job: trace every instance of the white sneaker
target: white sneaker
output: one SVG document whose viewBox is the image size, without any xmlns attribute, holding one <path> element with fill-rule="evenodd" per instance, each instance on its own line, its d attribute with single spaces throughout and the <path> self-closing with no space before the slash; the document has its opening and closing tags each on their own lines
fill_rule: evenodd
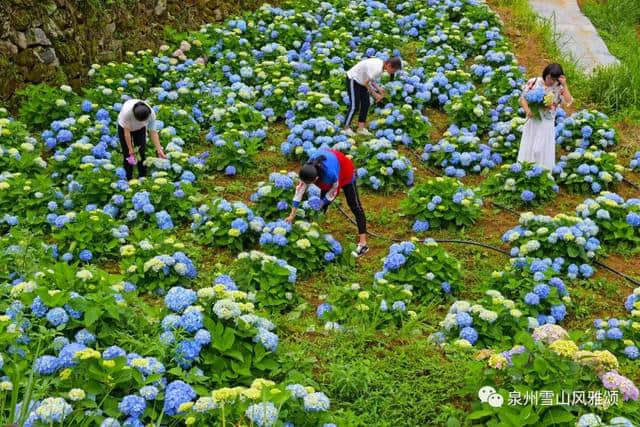
<svg viewBox="0 0 640 427">
<path fill-rule="evenodd" d="M 366 244 L 364 245 L 358 244 L 355 251 L 354 251 L 350 254 L 354 257 L 360 257 L 366 254 L 369 250 L 368 244 L 367 246 Z"/>
<path fill-rule="evenodd" d="M 350 137 L 354 137 L 355 135 L 354 131 L 353 130 L 349 128 L 342 131 L 342 133 Z"/>
<path fill-rule="evenodd" d="M 365 128 L 361 128 L 363 129 L 359 129 L 357 132 L 358 135 L 367 136 L 371 136 L 372 134 Z"/>
</svg>

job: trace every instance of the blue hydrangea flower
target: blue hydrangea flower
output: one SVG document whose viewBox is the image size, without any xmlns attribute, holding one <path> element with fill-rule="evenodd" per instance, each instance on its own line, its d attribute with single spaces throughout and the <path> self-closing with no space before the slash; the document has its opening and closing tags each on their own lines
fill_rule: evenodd
<svg viewBox="0 0 640 427">
<path fill-rule="evenodd" d="M 191 401 L 196 398 L 197 395 L 191 386 L 180 380 L 176 380 L 168 384 L 165 391 L 164 407 L 164 411 L 167 415 L 172 416 L 178 413 L 178 408 L 184 403 Z"/>
<path fill-rule="evenodd" d="M 275 405 L 271 402 L 261 402 L 256 404 L 250 405 L 245 412 L 245 416 L 254 424 L 259 427 L 268 427 L 274 425 L 277 420 L 278 416 L 278 411 Z"/>
<path fill-rule="evenodd" d="M 325 411 L 329 410 L 330 406 L 330 401 L 328 397 L 324 393 L 320 392 L 316 392 L 307 394 L 303 399 L 304 409 L 311 412 Z"/>
<path fill-rule="evenodd" d="M 624 353 L 629 359 L 634 360 L 638 359 L 640 356 L 640 350 L 635 345 L 631 345 L 626 347 L 625 346 Z"/>
<path fill-rule="evenodd" d="M 424 232 L 428 231 L 429 227 L 429 222 L 427 221 L 416 220 L 413 225 L 412 230 L 412 231 L 417 233 Z"/>
<path fill-rule="evenodd" d="M 50 355 L 40 356 L 34 363 L 34 371 L 40 375 L 50 375 L 55 373 L 60 367 L 60 362 L 58 358 Z"/>
<path fill-rule="evenodd" d="M 171 310 L 175 312 L 182 312 L 186 308 L 194 303 L 197 299 L 197 294 L 195 291 L 178 286 L 170 289 L 165 296 L 164 301 L 166 306 Z"/>
<path fill-rule="evenodd" d="M 253 337 L 253 342 L 260 343 L 269 351 L 275 352 L 278 346 L 278 342 L 279 340 L 277 335 L 263 328 L 258 328 L 258 333 Z"/>
<path fill-rule="evenodd" d="M 466 340 L 473 345 L 477 341 L 478 337 L 478 333 L 477 332 L 474 328 L 470 327 L 464 327 L 460 332 L 459 337 Z"/>
<path fill-rule="evenodd" d="M 529 190 L 523 190 L 521 194 L 521 198 L 524 202 L 528 203 L 534 200 L 535 198 L 535 193 Z"/>
<path fill-rule="evenodd" d="M 47 321 L 53 326 L 56 327 L 65 324 L 69 321 L 69 317 L 66 311 L 63 308 L 57 307 L 50 310 L 49 311 L 46 316 Z"/>
<path fill-rule="evenodd" d="M 317 307 L 316 314 L 318 318 L 322 318 L 325 313 L 327 312 L 331 312 L 333 308 L 332 307 L 330 304 L 326 303 L 322 303 Z"/>
<path fill-rule="evenodd" d="M 133 417 L 138 418 L 142 416 L 146 408 L 146 403 L 145 399 L 139 396 L 135 395 L 126 395 L 118 405 L 119 410 L 125 415 Z"/>
</svg>

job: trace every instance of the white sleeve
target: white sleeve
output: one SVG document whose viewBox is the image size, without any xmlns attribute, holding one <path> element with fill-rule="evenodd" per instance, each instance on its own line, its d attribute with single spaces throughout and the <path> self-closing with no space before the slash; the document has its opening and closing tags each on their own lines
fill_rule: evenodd
<svg viewBox="0 0 640 427">
<path fill-rule="evenodd" d="M 146 126 L 148 131 L 157 131 L 156 126 L 156 114 L 154 110 L 150 106 L 151 110 L 151 114 L 150 115 Z"/>
<path fill-rule="evenodd" d="M 330 203 L 337 197 L 339 185 L 339 181 L 337 180 L 336 180 L 330 189 L 326 194 L 323 201 L 326 205 Z"/>
<path fill-rule="evenodd" d="M 296 187 L 295 194 L 293 200 L 293 207 L 298 207 L 300 202 L 301 202 L 307 188 L 307 184 L 306 184 L 302 181 L 300 181 L 298 185 Z"/>
</svg>

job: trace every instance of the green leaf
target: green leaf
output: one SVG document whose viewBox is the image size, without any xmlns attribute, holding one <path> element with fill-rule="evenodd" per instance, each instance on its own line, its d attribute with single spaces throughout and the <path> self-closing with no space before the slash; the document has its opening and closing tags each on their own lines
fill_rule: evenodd
<svg viewBox="0 0 640 427">
<path fill-rule="evenodd" d="M 472 420 L 476 420 L 484 418 L 490 416 L 494 414 L 493 410 L 489 409 L 481 409 L 483 410 L 478 410 L 471 413 L 467 418 L 467 419 Z"/>
<path fill-rule="evenodd" d="M 93 306 L 89 307 L 85 312 L 84 321 L 85 319 L 85 326 L 91 326 L 97 320 L 98 320 L 103 312 L 102 308 L 98 307 L 100 306 Z"/>
</svg>

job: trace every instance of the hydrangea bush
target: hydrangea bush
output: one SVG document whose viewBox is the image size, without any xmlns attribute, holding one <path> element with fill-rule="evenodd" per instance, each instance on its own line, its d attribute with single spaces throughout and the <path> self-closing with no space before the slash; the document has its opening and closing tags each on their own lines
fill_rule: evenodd
<svg viewBox="0 0 640 427">
<path fill-rule="evenodd" d="M 559 190 L 551 172 L 538 165 L 527 163 L 514 163 L 512 164 L 504 164 L 498 170 L 482 183 L 481 192 L 484 196 L 489 196 L 497 202 L 509 206 L 517 207 L 528 206 L 537 206 L 554 200 Z"/>
<path fill-rule="evenodd" d="M 295 221 L 292 225 L 283 220 L 279 220 L 265 224 L 258 242 L 265 252 L 285 260 L 299 271 L 301 275 L 307 275 L 314 271 L 322 269 L 327 263 L 346 263 L 349 259 L 341 244 L 329 234 L 323 234 L 317 224 L 301 220 Z"/>
<path fill-rule="evenodd" d="M 431 179 L 411 189 L 402 205 L 402 210 L 404 215 L 414 219 L 412 228 L 414 232 L 424 232 L 430 229 L 464 227 L 471 226 L 480 216 L 482 204 L 482 199 L 475 194 L 473 190 L 464 187 L 462 183 L 455 178 L 443 177 Z"/>
<path fill-rule="evenodd" d="M 446 316 L 440 323 L 441 330 L 430 336 L 430 340 L 436 343 L 448 342 L 460 348 L 468 348 L 475 345 L 482 347 L 506 346 L 510 344 L 513 336 L 519 331 L 527 327 L 526 321 L 515 307 L 514 301 L 504 298 L 497 290 L 490 290 L 485 293 L 485 297 L 472 304 L 465 300 L 458 300 L 451 305 Z"/>
<path fill-rule="evenodd" d="M 242 202 L 230 202 L 222 198 L 218 198 L 191 211 L 192 219 L 191 230 L 196 240 L 204 244 L 221 247 L 229 247 L 239 251 L 261 232 L 264 222 L 262 218 L 254 216 L 253 211 Z"/>
<path fill-rule="evenodd" d="M 562 257 L 569 260 L 590 263 L 600 251 L 600 242 L 597 237 L 599 229 L 594 220 L 561 214 L 551 217 L 543 215 L 538 215 L 528 212 L 520 216 L 519 225 L 503 234 L 502 240 L 512 246 L 511 255 L 516 256 L 547 257 Z"/>
<path fill-rule="evenodd" d="M 488 146 L 480 142 L 480 139 L 473 130 L 459 129 L 453 125 L 443 136 L 443 138 L 436 144 L 426 144 L 421 157 L 423 161 L 430 165 L 443 168 L 446 176 L 464 177 L 468 172 L 479 173 L 486 169 L 491 169 L 501 162 L 501 157 L 497 154 L 493 154 Z"/>
<path fill-rule="evenodd" d="M 409 309 L 413 295 L 409 285 L 401 286 L 389 283 L 386 279 L 376 279 L 372 286 L 363 287 L 356 283 L 333 288 L 327 300 L 318 306 L 316 310 L 317 317 L 326 324 L 330 324 L 332 329 L 340 329 L 341 325 L 360 324 L 371 325 L 376 328 L 382 328 L 389 325 L 395 325 L 399 326 L 404 322 L 416 317 L 416 312 Z"/>
<path fill-rule="evenodd" d="M 392 143 L 385 139 L 371 139 L 357 146 L 352 152 L 354 163 L 357 169 L 356 174 L 357 178 L 363 186 L 369 187 L 375 190 L 388 191 L 413 185 L 414 179 L 414 171 L 409 159 L 402 155 L 396 150 L 392 148 Z"/>
<path fill-rule="evenodd" d="M 414 296 L 414 301 L 423 301 L 442 300 L 452 294 L 456 293 L 461 283 L 460 263 L 448 254 L 444 249 L 431 239 L 427 239 L 423 242 L 409 242 L 395 243 L 390 246 L 389 253 L 384 259 L 382 270 L 375 275 L 377 280 L 384 279 L 390 284 L 398 286 L 408 285 Z"/>
<path fill-rule="evenodd" d="M 299 178 L 297 172 L 290 172 L 282 171 L 270 173 L 268 182 L 258 182 L 257 187 L 257 191 L 250 196 L 253 206 L 253 211 L 267 221 L 271 221 L 279 219 L 288 214 L 295 192 L 295 188 L 299 182 Z M 296 215 L 307 220 L 315 220 L 321 217 L 322 213 L 322 206 L 320 197 L 320 189 L 314 185 L 309 185 L 307 191 L 307 199 L 302 202 L 297 210 Z"/>
<path fill-rule="evenodd" d="M 576 212 L 580 217 L 592 220 L 598 227 L 600 231 L 598 235 L 605 249 L 609 251 L 627 251 L 634 253 L 640 250 L 640 199 L 630 199 L 626 200 L 617 194 L 609 192 L 601 192 L 599 196 L 594 199 L 587 199 L 576 207 Z"/>
<path fill-rule="evenodd" d="M 236 279 L 235 281 L 240 289 L 255 294 L 255 300 L 260 306 L 276 310 L 286 308 L 296 303 L 299 299 L 296 290 L 297 269 L 291 266 L 285 261 L 259 251 L 241 252 L 233 266 L 233 275 Z"/>
<path fill-rule="evenodd" d="M 500 155 L 503 161 L 515 162 L 517 157 L 522 135 L 522 130 L 525 123 L 526 119 L 520 117 L 516 117 L 510 120 L 492 123 L 490 131 L 488 133 L 489 139 L 488 144 L 492 152 Z"/>
<path fill-rule="evenodd" d="M 557 181 L 567 187 L 570 192 L 577 193 L 598 193 L 603 190 L 609 190 L 616 186 L 623 178 L 624 167 L 617 163 L 616 154 L 591 149 L 587 150 L 578 149 L 578 150 L 563 156 L 553 169 L 553 174 L 557 176 Z"/>
<path fill-rule="evenodd" d="M 617 141 L 617 136 L 606 115 L 596 110 L 581 110 L 559 121 L 555 129 L 556 139 L 556 143 L 566 150 L 574 150 L 578 148 L 587 149 L 591 147 L 598 150 L 605 150 L 609 149 L 615 145 Z"/>
<path fill-rule="evenodd" d="M 501 292 L 505 297 L 510 298 L 516 302 L 516 308 L 521 316 L 527 316 L 530 324 L 536 327 L 548 323 L 554 324 L 562 322 L 567 315 L 567 306 L 571 306 L 571 299 L 564 281 L 560 278 L 551 265 L 540 260 L 529 260 L 525 263 L 514 262 L 502 271 L 495 271 L 487 281 L 487 286 Z"/>
</svg>

